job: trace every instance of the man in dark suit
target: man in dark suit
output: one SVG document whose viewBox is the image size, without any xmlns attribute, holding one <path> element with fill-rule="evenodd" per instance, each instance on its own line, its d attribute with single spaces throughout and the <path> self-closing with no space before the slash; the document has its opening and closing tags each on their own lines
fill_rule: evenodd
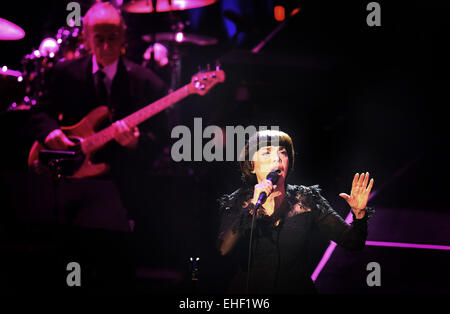
<svg viewBox="0 0 450 314">
<path fill-rule="evenodd" d="M 148 167 L 168 140 L 167 119 L 163 111 L 140 126 L 130 129 L 121 119 L 165 95 L 166 91 L 164 82 L 151 71 L 121 57 L 125 36 L 125 25 L 122 18 L 116 9 L 108 3 L 99 3 L 90 8 L 84 17 L 84 32 L 87 47 L 93 53 L 82 58 L 58 63 L 53 72 L 48 93 L 43 97 L 33 116 L 37 139 L 51 149 L 67 149 L 75 144 L 61 131 L 60 126 L 69 126 L 77 123 L 94 108 L 107 105 L 110 110 L 109 124 L 113 123 L 115 131 L 114 141 L 96 155 L 96 161 L 105 161 L 111 165 L 111 172 L 108 176 L 121 190 L 121 198 L 126 204 L 128 217 L 133 225 L 137 197 L 130 191 L 139 184 L 138 174 L 145 172 L 138 167 Z M 102 217 L 95 217 L 98 223 Z"/>
<path fill-rule="evenodd" d="M 97 3 L 86 12 L 83 23 L 85 40 L 91 54 L 82 58 L 58 63 L 53 70 L 48 90 L 34 110 L 33 121 L 36 138 L 48 148 L 58 150 L 71 148 L 75 144 L 61 131 L 60 126 L 70 126 L 75 124 L 96 107 L 107 105 L 111 111 L 107 125 L 113 123 L 115 132 L 114 139 L 96 154 L 96 162 L 105 161 L 110 164 L 110 173 L 99 178 L 79 179 L 68 179 L 63 181 L 58 188 L 60 210 L 63 224 L 85 230 L 95 230 L 132 231 L 140 207 L 139 190 L 144 191 L 142 186 L 145 179 L 142 175 L 149 172 L 152 163 L 169 139 L 165 113 L 161 112 L 138 127 L 131 128 L 121 119 L 165 95 L 166 91 L 165 84 L 151 71 L 133 63 L 121 56 L 125 39 L 125 25 L 119 12 L 109 3 Z M 84 232 L 76 234 L 68 248 L 70 257 L 97 255 L 96 266 L 88 270 L 106 278 L 106 286 L 110 286 L 112 278 L 117 278 L 121 265 L 117 264 L 118 256 L 126 255 L 127 249 L 122 246 L 123 251 L 118 252 L 120 238 L 94 235 Z M 71 244 L 78 245 L 83 255 L 72 248 Z M 147 184 L 144 189 L 148 193 L 151 189 Z M 88 244 L 89 249 L 82 248 Z M 87 265 L 91 265 L 88 258 Z"/>
</svg>

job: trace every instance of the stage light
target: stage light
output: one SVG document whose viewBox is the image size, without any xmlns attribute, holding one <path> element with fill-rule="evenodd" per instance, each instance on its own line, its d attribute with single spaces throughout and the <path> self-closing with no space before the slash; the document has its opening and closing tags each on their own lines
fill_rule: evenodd
<svg viewBox="0 0 450 314">
<path fill-rule="evenodd" d="M 178 32 L 176 35 L 175 40 L 178 42 L 182 42 L 184 38 L 184 36 L 182 32 Z"/>
<path fill-rule="evenodd" d="M 155 61 L 160 65 L 158 66 L 164 66 L 168 64 L 169 63 L 168 56 L 168 49 L 163 45 L 159 43 L 153 43 L 155 44 L 149 46 L 146 50 L 143 55 L 144 60 L 148 61 L 152 59 L 152 57 L 153 57 Z"/>
<path fill-rule="evenodd" d="M 48 37 L 44 39 L 43 39 L 39 47 L 39 51 L 41 55 L 45 57 L 49 56 L 52 57 L 51 53 L 53 56 L 58 52 L 59 48 L 58 42 L 54 38 Z M 38 57 L 39 57 L 36 53 L 34 54 Z"/>
<path fill-rule="evenodd" d="M 281 22 L 285 20 L 285 8 L 283 6 L 279 5 L 278 5 L 274 7 L 274 17 L 276 21 Z"/>
<path fill-rule="evenodd" d="M 299 7 L 298 7 L 293 10 L 292 11 L 290 14 L 290 16 L 294 16 L 295 15 L 299 12 L 300 12 L 301 8 Z"/>
<path fill-rule="evenodd" d="M 186 6 L 186 1 L 184 0 L 177 0 L 179 1 L 174 1 L 175 3 L 173 4 L 177 4 L 181 10 L 184 10 Z"/>
</svg>

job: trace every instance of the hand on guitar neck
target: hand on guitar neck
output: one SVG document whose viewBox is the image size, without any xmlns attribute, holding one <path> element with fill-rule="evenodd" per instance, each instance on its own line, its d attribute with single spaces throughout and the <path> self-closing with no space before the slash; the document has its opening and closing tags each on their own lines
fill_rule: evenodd
<svg viewBox="0 0 450 314">
<path fill-rule="evenodd" d="M 114 129 L 114 139 L 122 146 L 131 149 L 136 149 L 136 148 L 138 144 L 140 133 L 138 127 L 134 127 L 131 130 L 123 120 L 120 120 L 113 123 Z"/>
<path fill-rule="evenodd" d="M 113 123 L 114 129 L 114 139 L 122 146 L 131 149 L 137 149 L 138 141 L 140 134 L 138 127 L 135 127 L 131 130 L 122 119 Z M 75 145 L 63 132 L 61 129 L 55 129 L 47 136 L 44 142 L 45 146 L 57 150 L 68 150 Z"/>
</svg>

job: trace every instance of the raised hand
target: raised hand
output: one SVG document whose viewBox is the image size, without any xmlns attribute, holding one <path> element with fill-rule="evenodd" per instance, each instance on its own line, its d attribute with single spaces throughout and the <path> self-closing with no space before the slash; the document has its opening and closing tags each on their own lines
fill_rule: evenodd
<svg viewBox="0 0 450 314">
<path fill-rule="evenodd" d="M 369 173 L 367 172 L 360 175 L 357 172 L 355 175 L 352 184 L 351 194 L 341 193 L 338 195 L 346 200 L 349 205 L 354 213 L 357 219 L 360 219 L 364 217 L 366 207 L 371 190 L 373 186 L 374 181 L 373 177 L 369 183 Z"/>
</svg>

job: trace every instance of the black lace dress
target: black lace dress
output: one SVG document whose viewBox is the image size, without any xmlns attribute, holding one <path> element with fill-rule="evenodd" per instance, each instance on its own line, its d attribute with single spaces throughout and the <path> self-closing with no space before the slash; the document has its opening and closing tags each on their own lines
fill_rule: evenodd
<svg viewBox="0 0 450 314">
<path fill-rule="evenodd" d="M 322 234 L 339 245 L 350 250 L 359 250 L 364 247 L 367 234 L 367 222 L 373 212 L 372 208 L 367 208 L 365 217 L 361 219 L 354 219 L 352 225 L 348 225 L 331 207 L 327 200 L 321 196 L 319 186 L 286 185 L 286 198 L 277 211 L 278 217 L 269 217 L 259 213 L 256 217 L 253 234 L 252 255 L 248 293 L 314 293 L 315 289 L 308 270 L 308 246 L 310 239 L 311 229 L 316 226 Z M 233 250 L 239 262 L 239 270 L 232 280 L 229 289 L 231 293 L 247 293 L 247 275 L 249 242 L 251 223 L 250 206 L 245 207 L 253 194 L 253 187 L 243 187 L 231 194 L 222 196 L 219 200 L 222 217 L 218 241 L 219 248 L 225 234 L 230 229 L 235 233 L 239 233 L 240 237 Z M 274 225 L 277 219 L 281 219 L 278 225 Z"/>
</svg>

